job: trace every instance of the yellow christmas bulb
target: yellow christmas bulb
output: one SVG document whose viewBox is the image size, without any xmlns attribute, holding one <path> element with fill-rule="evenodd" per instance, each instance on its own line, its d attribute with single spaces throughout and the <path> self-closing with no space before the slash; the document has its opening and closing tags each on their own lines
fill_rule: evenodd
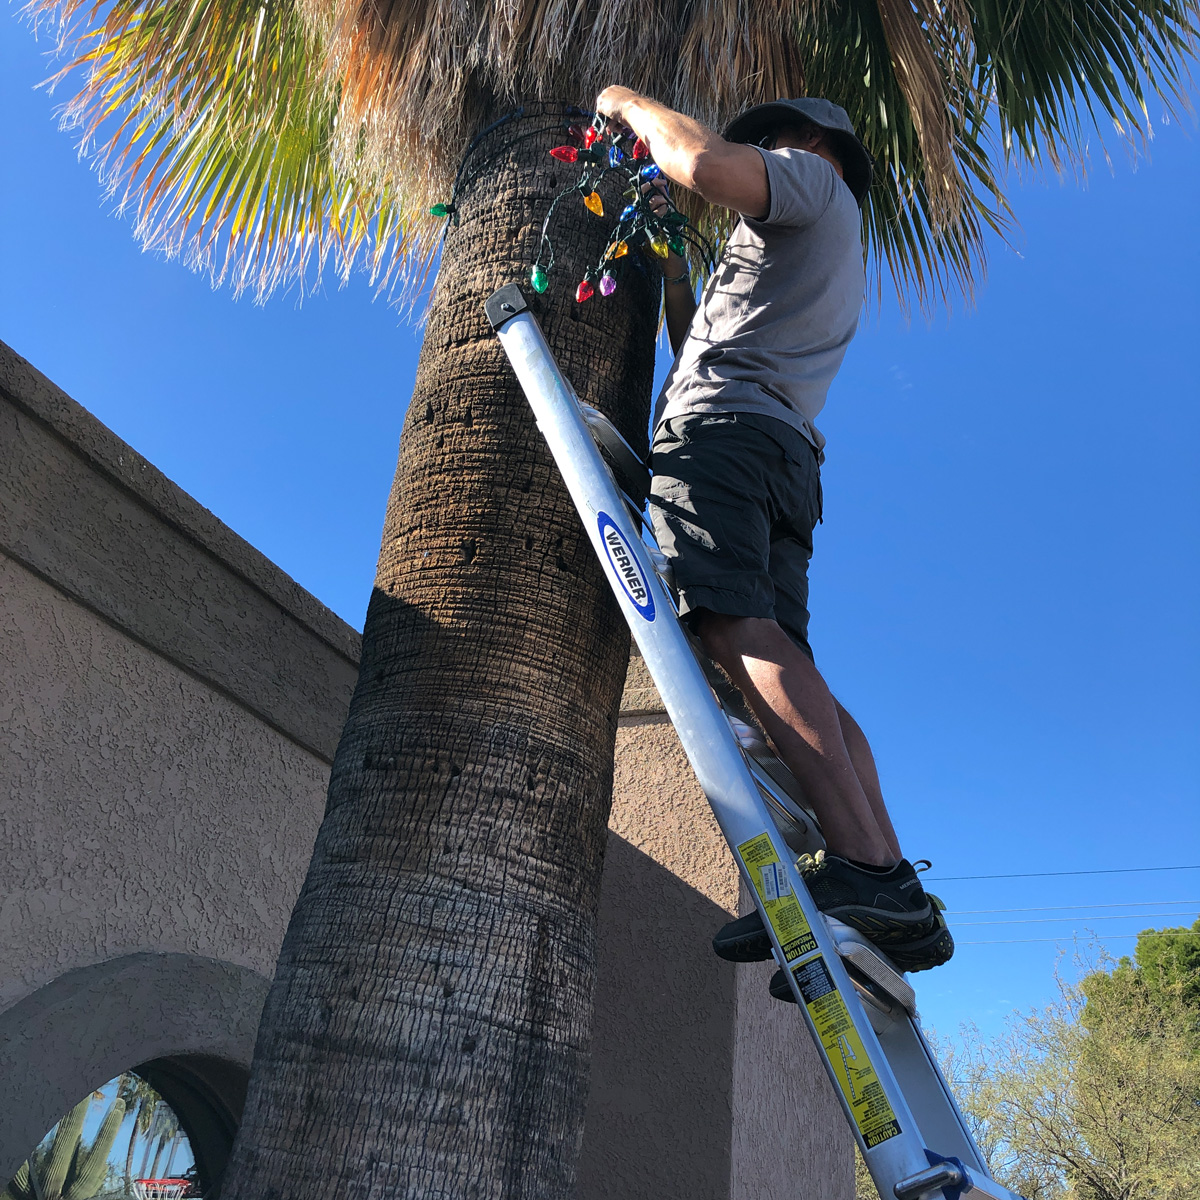
<svg viewBox="0 0 1200 1200">
<path fill-rule="evenodd" d="M 614 246 L 609 257 L 613 259 L 621 258 L 628 253 L 628 245 L 623 239 Z"/>
<path fill-rule="evenodd" d="M 666 239 L 661 237 L 655 237 L 650 240 L 649 244 L 652 251 L 661 258 L 667 258 L 669 253 L 669 245 Z"/>
<path fill-rule="evenodd" d="M 593 191 L 584 197 L 584 204 L 591 212 L 598 216 L 604 216 L 604 211 L 601 198 L 597 192 Z"/>
</svg>

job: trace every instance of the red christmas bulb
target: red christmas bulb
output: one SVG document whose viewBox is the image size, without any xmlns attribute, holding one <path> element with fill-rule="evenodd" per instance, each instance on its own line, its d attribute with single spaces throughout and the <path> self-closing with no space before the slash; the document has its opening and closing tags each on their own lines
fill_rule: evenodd
<svg viewBox="0 0 1200 1200">
<path fill-rule="evenodd" d="M 591 298 L 594 294 L 595 289 L 591 281 L 585 278 L 578 286 L 576 292 L 576 301 L 582 303 Z"/>
<path fill-rule="evenodd" d="M 579 125 L 570 125 L 567 130 L 568 136 L 572 141 L 576 141 L 586 144 L 591 144 L 586 142 L 584 133 Z"/>
<path fill-rule="evenodd" d="M 600 131 L 593 126 L 590 126 L 583 131 L 583 143 L 586 148 L 593 146 L 600 139 Z"/>
<path fill-rule="evenodd" d="M 560 146 L 550 150 L 549 153 L 558 160 L 569 163 L 573 163 L 577 161 L 579 156 L 579 152 L 577 148 L 573 146 Z"/>
<path fill-rule="evenodd" d="M 639 137 L 634 144 L 632 151 L 632 157 L 636 160 L 640 160 L 648 156 L 649 149 L 646 143 Z"/>
</svg>

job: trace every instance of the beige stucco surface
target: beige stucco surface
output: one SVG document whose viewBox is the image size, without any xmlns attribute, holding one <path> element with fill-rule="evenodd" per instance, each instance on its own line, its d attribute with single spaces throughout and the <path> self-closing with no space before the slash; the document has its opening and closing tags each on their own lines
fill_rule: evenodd
<svg viewBox="0 0 1200 1200">
<path fill-rule="evenodd" d="M 847 1200 L 854 1195 L 852 1140 L 834 1092 L 796 1008 L 771 999 L 766 987 L 775 964 L 728 965 L 714 956 L 709 941 L 720 924 L 751 906 L 728 849 L 640 658 L 630 663 L 618 732 L 611 833 L 602 891 L 592 1092 L 580 1177 L 579 1200 L 649 1200 L 666 1195 L 708 1200 Z"/>
<path fill-rule="evenodd" d="M 325 763 L 160 656 L 137 643 L 7 558 L 0 554 L 0 777 L 3 787 L 0 834 L 7 861 L 0 918 L 0 1008 L 69 969 L 143 950 L 186 952 L 233 962 L 270 976 L 321 816 L 328 770 Z"/>
</svg>

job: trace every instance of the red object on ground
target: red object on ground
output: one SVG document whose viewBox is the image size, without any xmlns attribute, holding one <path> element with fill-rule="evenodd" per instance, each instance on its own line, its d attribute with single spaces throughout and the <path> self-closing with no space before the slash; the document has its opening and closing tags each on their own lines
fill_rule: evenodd
<svg viewBox="0 0 1200 1200">
<path fill-rule="evenodd" d="M 579 152 L 577 148 L 572 146 L 560 146 L 550 150 L 549 153 L 557 159 L 564 162 L 573 163 L 577 161 L 579 156 Z"/>
<path fill-rule="evenodd" d="M 581 303 L 591 298 L 594 294 L 595 289 L 590 280 L 585 279 L 577 286 L 576 297 L 577 302 Z"/>
</svg>

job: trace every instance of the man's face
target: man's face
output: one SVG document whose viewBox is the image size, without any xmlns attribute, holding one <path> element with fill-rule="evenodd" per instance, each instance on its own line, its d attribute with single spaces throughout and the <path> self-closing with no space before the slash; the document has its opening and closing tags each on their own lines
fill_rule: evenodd
<svg viewBox="0 0 1200 1200">
<path fill-rule="evenodd" d="M 840 160 L 834 150 L 832 141 L 825 130 L 812 123 L 785 126 L 776 131 L 768 145 L 772 149 L 797 148 L 815 154 L 824 159 L 832 165 L 839 178 L 844 178 L 843 168 Z"/>
</svg>

